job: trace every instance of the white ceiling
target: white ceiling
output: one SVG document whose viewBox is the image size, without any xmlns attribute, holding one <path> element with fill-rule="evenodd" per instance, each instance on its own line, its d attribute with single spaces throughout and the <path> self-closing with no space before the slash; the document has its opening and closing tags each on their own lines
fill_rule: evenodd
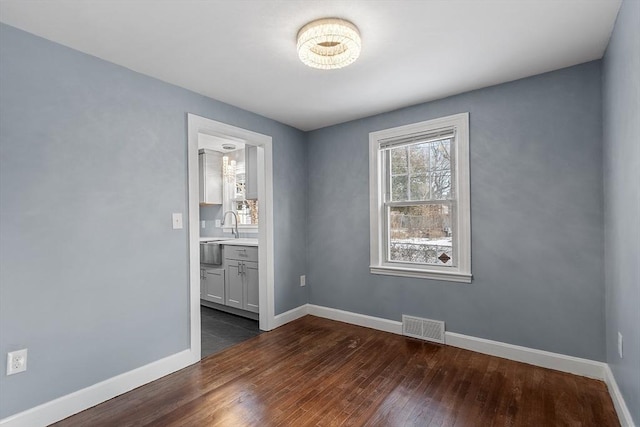
<svg viewBox="0 0 640 427">
<path fill-rule="evenodd" d="M 0 21 L 97 57 L 304 130 L 310 130 L 549 71 L 601 58 L 607 45 L 621 0 L 247 0 L 121 0 L 0 0 Z M 343 69 L 326 71 L 307 68 L 297 58 L 295 36 L 306 22 L 322 17 L 339 17 L 352 21 L 361 31 L 363 50 L 357 63 Z"/>
</svg>

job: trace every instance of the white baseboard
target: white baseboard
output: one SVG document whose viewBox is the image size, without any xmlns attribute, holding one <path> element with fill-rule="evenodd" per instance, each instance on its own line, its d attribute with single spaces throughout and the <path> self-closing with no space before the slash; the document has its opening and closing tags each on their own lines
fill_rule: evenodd
<svg viewBox="0 0 640 427">
<path fill-rule="evenodd" d="M 530 348 L 449 332 L 445 332 L 445 344 L 516 361 L 597 379 L 604 380 L 604 363 Z M 308 304 L 308 314 L 397 334 L 402 334 L 402 326 L 401 322 L 331 308 Z"/>
<path fill-rule="evenodd" d="M 605 370 L 605 376 L 604 380 L 607 386 L 622 427 L 634 427 L 635 425 L 631 416 L 630 412 L 622 395 L 609 365 L 606 365 Z"/>
<path fill-rule="evenodd" d="M 30 427 L 45 426 L 61 420 L 91 407 L 188 366 L 199 361 L 199 357 L 195 358 L 190 350 L 186 350 L 132 370 L 85 388 L 0 420 L 0 427 Z"/>
<path fill-rule="evenodd" d="M 402 323 L 397 321 L 355 313 L 337 309 L 320 306 L 316 305 L 308 304 L 308 314 L 333 320 L 341 321 L 347 323 L 379 330 L 397 334 L 402 334 Z"/>
<path fill-rule="evenodd" d="M 277 328 L 285 324 L 302 317 L 308 314 L 308 304 L 305 304 L 278 315 L 274 316 L 274 320 L 272 325 L 272 329 Z"/>
<path fill-rule="evenodd" d="M 596 379 L 604 380 L 605 376 L 604 372 L 606 364 L 601 362 L 525 347 L 460 334 L 451 332 L 445 332 L 446 344 L 457 347 L 481 353 L 551 369 Z"/>
</svg>

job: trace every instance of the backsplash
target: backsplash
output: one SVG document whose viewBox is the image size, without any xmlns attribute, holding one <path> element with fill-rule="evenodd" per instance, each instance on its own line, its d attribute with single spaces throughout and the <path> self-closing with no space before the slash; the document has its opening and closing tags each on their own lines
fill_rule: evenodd
<svg viewBox="0 0 640 427">
<path fill-rule="evenodd" d="M 216 227 L 215 224 L 216 220 L 222 220 L 222 205 L 214 205 L 212 206 L 200 206 L 199 210 L 200 214 L 199 232 L 201 237 L 228 237 L 233 238 L 232 232 L 226 232 L 221 228 Z M 240 237 L 245 238 L 258 238 L 258 233 L 247 233 L 239 230 Z M 205 228 L 202 228 L 201 221 L 205 221 Z M 227 219 L 233 223 L 230 215 Z"/>
</svg>

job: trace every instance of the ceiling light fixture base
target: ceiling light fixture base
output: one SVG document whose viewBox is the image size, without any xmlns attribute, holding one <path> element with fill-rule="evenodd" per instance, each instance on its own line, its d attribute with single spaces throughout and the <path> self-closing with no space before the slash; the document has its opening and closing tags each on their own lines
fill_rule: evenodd
<svg viewBox="0 0 640 427">
<path fill-rule="evenodd" d="M 351 64 L 359 57 L 361 49 L 361 40 L 358 28 L 351 22 L 338 18 L 323 18 L 309 23 L 302 27 L 298 33 L 297 40 L 298 55 L 301 61 L 310 67 L 320 69 L 337 69 L 345 67 Z"/>
</svg>

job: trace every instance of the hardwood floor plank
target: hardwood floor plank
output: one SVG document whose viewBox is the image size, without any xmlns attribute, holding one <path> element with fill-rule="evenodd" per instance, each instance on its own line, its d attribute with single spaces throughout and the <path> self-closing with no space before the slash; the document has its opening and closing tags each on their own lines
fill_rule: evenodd
<svg viewBox="0 0 640 427">
<path fill-rule="evenodd" d="M 310 316 L 307 316 L 204 359 L 200 363 L 165 377 L 59 422 L 55 426 L 159 426 L 163 427 L 194 426 L 402 426 L 582 426 L 612 427 L 620 425 L 604 382 L 537 367 L 444 345 L 433 344 L 383 332 Z"/>
</svg>

